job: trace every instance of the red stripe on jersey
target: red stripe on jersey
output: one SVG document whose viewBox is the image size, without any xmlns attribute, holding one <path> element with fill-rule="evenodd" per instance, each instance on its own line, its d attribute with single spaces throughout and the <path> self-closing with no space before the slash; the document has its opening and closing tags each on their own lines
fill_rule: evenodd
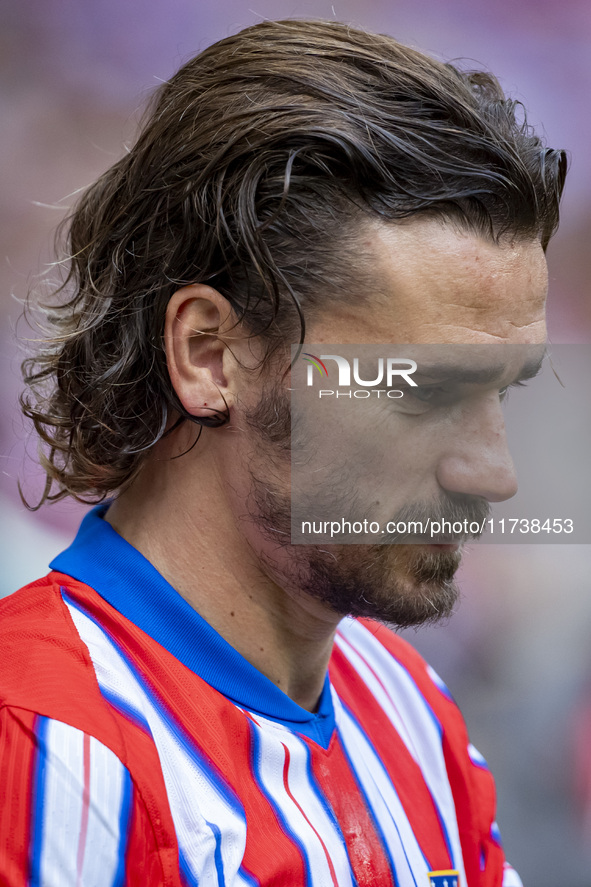
<svg viewBox="0 0 591 887">
<path fill-rule="evenodd" d="M 417 840 L 432 869 L 450 869 L 452 865 L 444 834 L 435 804 L 418 765 L 411 755 L 385 713 L 340 649 L 335 646 L 331 662 L 331 680 L 338 694 L 345 704 L 353 713 L 366 733 L 390 776 Z"/>
<path fill-rule="evenodd" d="M 466 874 L 468 883 L 480 887 L 496 887 L 503 882 L 504 851 L 490 838 L 490 828 L 495 807 L 495 791 L 491 773 L 473 765 L 466 756 L 465 759 L 459 758 L 448 737 L 444 734 L 443 749 L 450 782 L 453 788 Z M 489 839 L 485 842 L 477 840 L 479 835 Z M 485 862 L 484 872 L 481 868 L 482 856 Z M 482 798 L 482 805 L 478 804 L 477 798 Z"/>
<path fill-rule="evenodd" d="M 83 737 L 83 792 L 81 818 L 77 857 L 77 887 L 81 887 L 88 826 L 90 799 L 90 736 L 84 732 Z"/>
<path fill-rule="evenodd" d="M 281 743 L 285 753 L 285 758 L 283 772 L 283 781 L 284 787 L 288 795 L 305 819 L 316 835 L 323 849 L 329 868 L 334 887 L 338 887 L 335 870 L 331 859 L 325 844 L 321 836 L 301 806 L 292 793 L 289 784 L 289 774 L 290 754 L 289 750 L 285 744 Z"/>
<path fill-rule="evenodd" d="M 132 774 L 133 784 L 133 796 L 126 851 L 126 885 L 133 887 L 140 884 L 144 887 L 156 887 L 162 884 L 172 887 L 181 887 L 178 858 L 178 846 L 175 829 L 168 801 L 168 797 L 157 749 L 151 736 L 140 727 L 115 710 L 111 709 L 116 720 L 121 743 L 127 752 L 119 758 Z"/>
<path fill-rule="evenodd" d="M 149 815 L 146 804 L 134 784 L 128 837 L 125 860 L 125 874 L 124 887 L 159 887 L 163 884 L 180 887 L 181 883 L 179 875 L 176 846 L 164 852 L 154 830 L 154 824 L 161 827 L 161 816 L 157 814 Z"/>
<path fill-rule="evenodd" d="M 0 852 L 0 883 L 16 887 L 26 887 L 29 882 L 29 849 L 32 838 L 32 827 L 37 749 L 34 727 L 37 716 L 32 712 L 4 707 L 0 711 L 0 782 L 3 800 L 0 806 L 0 848 L 10 848 L 10 852 Z"/>
<path fill-rule="evenodd" d="M 358 887 L 395 887 L 390 867 L 382 843 L 342 748 L 338 736 L 334 736 L 328 751 L 313 743 L 309 743 L 310 747 L 312 771 L 325 797 L 331 806 L 338 821 L 345 840 L 352 869 Z"/>
</svg>

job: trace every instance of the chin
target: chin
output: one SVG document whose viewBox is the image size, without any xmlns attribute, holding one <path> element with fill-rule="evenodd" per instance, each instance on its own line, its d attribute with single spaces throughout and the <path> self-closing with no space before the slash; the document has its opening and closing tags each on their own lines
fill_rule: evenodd
<svg viewBox="0 0 591 887">
<path fill-rule="evenodd" d="M 367 546 L 331 546 L 332 550 L 308 548 L 298 553 L 298 588 L 300 592 L 323 602 L 339 615 L 372 618 L 397 627 L 416 626 L 441 620 L 451 614 L 458 599 L 459 591 L 454 578 L 461 561 L 460 546 L 407 545 Z"/>
<path fill-rule="evenodd" d="M 325 547 L 291 544 L 291 507 L 289 498 L 252 475 L 251 509 L 250 516 L 254 533 L 252 544 L 273 581 L 293 596 L 305 595 L 307 599 L 320 602 L 339 617 L 351 616 L 372 618 L 397 627 L 415 626 L 440 620 L 451 614 L 460 594 L 454 578 L 461 561 L 462 544 L 457 542 L 413 544 L 395 543 L 374 545 L 332 544 Z"/>
</svg>

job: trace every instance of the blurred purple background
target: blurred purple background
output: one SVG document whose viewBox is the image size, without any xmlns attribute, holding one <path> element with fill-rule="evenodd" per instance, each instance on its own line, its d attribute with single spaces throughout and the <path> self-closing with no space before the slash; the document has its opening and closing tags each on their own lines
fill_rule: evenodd
<svg viewBox="0 0 591 887">
<path fill-rule="evenodd" d="M 226 0 L 208 4 L 185 0 L 131 2 L 127 0 L 9 0 L 3 5 L 0 35 L 0 101 L 2 110 L 0 228 L 3 239 L 0 268 L 0 316 L 2 341 L 0 497 L 3 565 L 0 596 L 46 572 L 48 560 L 69 541 L 84 509 L 75 503 L 54 505 L 31 515 L 20 503 L 16 483 L 19 476 L 29 494 L 39 490 L 42 478 L 34 460 L 36 442 L 28 438 L 17 409 L 20 359 L 33 333 L 19 317 L 28 290 L 41 289 L 51 280 L 52 234 L 75 194 L 120 156 L 148 93 L 188 58 L 210 43 L 264 18 L 325 17 L 384 32 L 445 59 L 470 58 L 495 72 L 507 90 L 526 104 L 531 122 L 545 132 L 549 145 L 567 148 L 573 160 L 564 201 L 562 228 L 550 247 L 550 335 L 553 342 L 591 342 L 591 306 L 588 283 L 591 260 L 591 167 L 587 159 L 591 132 L 591 5 L 585 0 L 497 0 L 496 4 L 473 0 L 358 0 L 327 2 L 252 0 L 252 5 Z M 499 791 L 499 818 L 508 856 L 526 883 L 540 887 L 588 887 L 591 882 L 591 807 L 581 810 L 582 775 L 573 762 L 576 722 L 579 754 L 591 761 L 591 739 L 581 726 L 580 710 L 591 682 L 591 554 L 588 546 L 487 546 L 469 551 L 463 571 L 464 600 L 458 613 L 447 626 L 407 633 L 442 675 L 463 707 L 473 739 L 496 773 Z M 582 403 L 580 421 L 589 422 L 589 403 Z"/>
</svg>

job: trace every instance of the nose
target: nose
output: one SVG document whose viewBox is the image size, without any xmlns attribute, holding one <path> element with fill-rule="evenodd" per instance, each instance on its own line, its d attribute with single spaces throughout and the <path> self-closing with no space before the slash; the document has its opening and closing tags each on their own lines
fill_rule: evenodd
<svg viewBox="0 0 591 887">
<path fill-rule="evenodd" d="M 449 436 L 445 437 L 437 469 L 437 479 L 442 488 L 451 493 L 462 494 L 482 497 L 491 502 L 505 501 L 515 495 L 518 487 L 515 467 L 508 448 L 503 410 L 496 391 L 490 391 L 466 400 L 461 406 L 457 419 L 449 428 Z"/>
</svg>

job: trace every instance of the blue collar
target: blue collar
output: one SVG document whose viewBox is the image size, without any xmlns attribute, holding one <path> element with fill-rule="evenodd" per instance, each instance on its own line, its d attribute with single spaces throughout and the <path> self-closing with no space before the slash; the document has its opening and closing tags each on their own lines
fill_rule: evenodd
<svg viewBox="0 0 591 887">
<path fill-rule="evenodd" d="M 145 557 L 116 532 L 110 524 L 102 519 L 110 505 L 103 503 L 90 511 L 83 520 L 74 542 L 51 562 L 50 567 L 91 587 L 120 613 L 132 622 L 218 691 L 242 707 L 284 724 L 327 748 L 334 729 L 334 713 L 328 676 L 325 681 L 317 713 L 311 713 L 300 707 L 244 658 L 185 601 Z"/>
</svg>

